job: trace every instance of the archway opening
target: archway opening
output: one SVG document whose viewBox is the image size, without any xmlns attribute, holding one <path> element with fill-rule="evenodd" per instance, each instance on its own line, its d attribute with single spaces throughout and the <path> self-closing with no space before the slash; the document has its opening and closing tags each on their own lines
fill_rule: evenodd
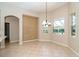
<svg viewBox="0 0 79 59">
<path fill-rule="evenodd" d="M 5 36 L 7 36 L 5 40 L 5 45 L 12 43 L 18 42 L 17 43 L 19 42 L 19 18 L 15 16 L 9 15 L 10 16 L 6 16 L 5 19 Z"/>
</svg>

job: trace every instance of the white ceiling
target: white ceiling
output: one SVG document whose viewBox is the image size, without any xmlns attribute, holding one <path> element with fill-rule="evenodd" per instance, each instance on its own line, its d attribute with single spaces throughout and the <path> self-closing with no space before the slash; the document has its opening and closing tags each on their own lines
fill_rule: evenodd
<svg viewBox="0 0 79 59">
<path fill-rule="evenodd" d="M 45 12 L 45 7 L 46 9 L 45 2 L 0 2 L 0 5 L 3 6 L 8 7 L 6 6 L 17 7 L 22 8 L 31 12 L 42 13 L 40 12 Z M 68 2 L 48 2 L 47 5 L 48 10 L 47 8 L 48 12 L 52 11 L 57 8 L 67 3 Z"/>
</svg>

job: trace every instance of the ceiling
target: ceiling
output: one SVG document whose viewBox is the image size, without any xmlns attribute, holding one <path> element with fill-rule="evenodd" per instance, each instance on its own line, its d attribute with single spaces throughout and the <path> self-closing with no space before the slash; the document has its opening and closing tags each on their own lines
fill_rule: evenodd
<svg viewBox="0 0 79 59">
<path fill-rule="evenodd" d="M 3 6 L 7 7 L 8 6 L 13 7 L 17 7 L 22 8 L 28 11 L 33 12 L 39 13 L 44 12 L 45 12 L 45 7 L 46 9 L 45 2 L 0 2 L 0 5 Z M 68 2 L 47 2 L 47 9 L 48 7 L 47 11 L 49 12 L 52 11 L 57 8 L 61 6 L 62 6 Z"/>
</svg>

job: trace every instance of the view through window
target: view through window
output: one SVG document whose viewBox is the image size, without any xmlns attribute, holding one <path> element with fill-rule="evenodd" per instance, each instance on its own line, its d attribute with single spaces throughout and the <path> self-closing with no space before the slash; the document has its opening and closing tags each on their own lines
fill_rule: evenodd
<svg viewBox="0 0 79 59">
<path fill-rule="evenodd" d="M 48 25 L 43 25 L 46 24 L 45 19 L 42 23 L 42 29 L 43 33 L 48 33 Z"/>
<path fill-rule="evenodd" d="M 54 20 L 54 25 L 53 32 L 57 34 L 63 35 L 64 33 L 64 18 L 60 18 L 62 19 Z"/>
<path fill-rule="evenodd" d="M 74 36 L 75 36 L 76 32 L 76 17 L 74 12 L 71 17 L 71 35 Z"/>
</svg>

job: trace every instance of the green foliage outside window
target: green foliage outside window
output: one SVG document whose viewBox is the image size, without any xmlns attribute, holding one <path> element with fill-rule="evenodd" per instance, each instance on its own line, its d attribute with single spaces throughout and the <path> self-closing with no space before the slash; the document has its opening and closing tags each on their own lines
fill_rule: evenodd
<svg viewBox="0 0 79 59">
<path fill-rule="evenodd" d="M 53 32 L 57 34 L 64 34 L 64 19 L 62 19 L 54 21 L 54 25 Z"/>
</svg>

